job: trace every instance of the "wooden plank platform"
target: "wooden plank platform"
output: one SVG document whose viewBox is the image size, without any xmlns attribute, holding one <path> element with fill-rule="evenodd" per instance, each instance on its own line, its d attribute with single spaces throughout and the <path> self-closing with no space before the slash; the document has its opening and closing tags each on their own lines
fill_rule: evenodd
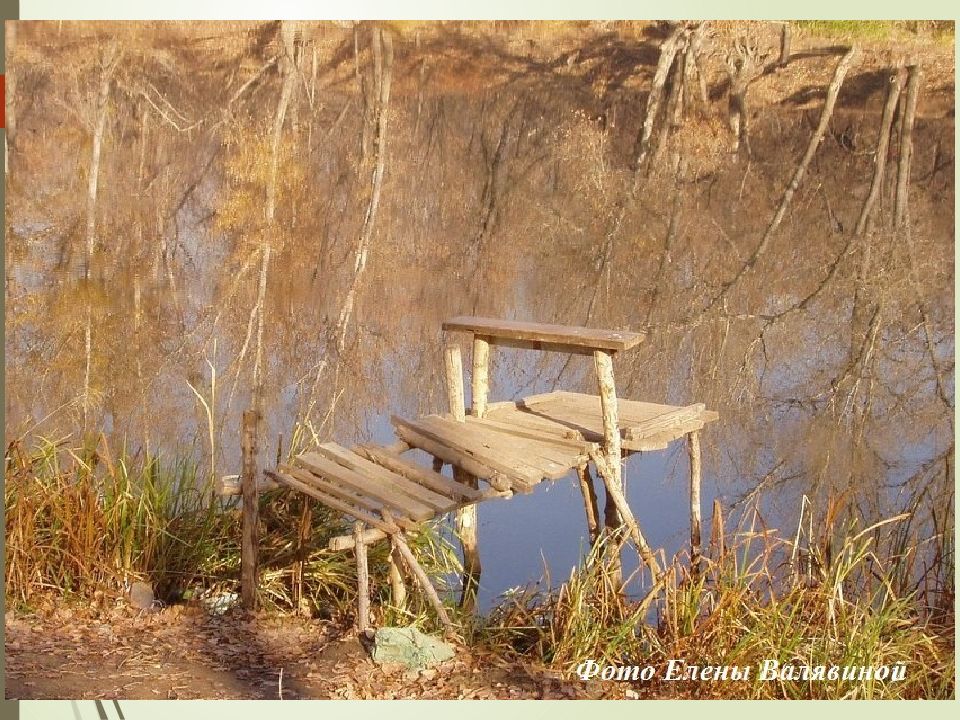
<svg viewBox="0 0 960 720">
<path fill-rule="evenodd" d="M 565 391 L 525 397 L 522 401 L 491 404 L 483 418 L 469 417 L 460 422 L 450 415 L 427 415 L 414 420 L 391 417 L 398 436 L 411 448 L 419 448 L 476 477 L 517 492 L 528 492 L 544 479 L 557 479 L 588 463 L 603 441 L 603 415 L 599 396 Z M 414 527 L 419 523 L 499 494 L 492 491 L 479 491 L 420 465 L 390 449 L 368 443 L 349 450 L 334 443 L 324 443 L 314 451 L 298 455 L 291 465 L 282 465 L 269 477 L 367 524 L 385 534 Z M 701 404 L 678 406 L 618 399 L 618 417 L 623 449 L 626 453 L 659 449 L 717 419 L 718 415 Z"/>
<path fill-rule="evenodd" d="M 644 337 L 641 333 L 592 329 L 584 327 L 525 322 L 479 317 L 458 316 L 442 323 L 444 331 L 463 331 L 491 339 L 500 345 L 513 343 L 504 341 L 513 341 L 531 349 L 547 350 L 554 349 L 568 352 L 601 350 L 620 351 L 632 348 L 641 342 Z"/>
<path fill-rule="evenodd" d="M 537 435 L 561 441 L 574 439 L 585 443 L 600 443 L 603 439 L 603 419 L 599 396 L 568 392 L 556 392 L 541 395 L 531 396 L 513 404 L 498 404 L 489 408 L 484 420 L 507 430 L 515 426 L 520 433 Z M 658 449 L 718 418 L 717 412 L 706 410 L 702 404 L 686 406 L 673 406 L 618 398 L 618 412 L 623 448 L 630 451 Z"/>
</svg>

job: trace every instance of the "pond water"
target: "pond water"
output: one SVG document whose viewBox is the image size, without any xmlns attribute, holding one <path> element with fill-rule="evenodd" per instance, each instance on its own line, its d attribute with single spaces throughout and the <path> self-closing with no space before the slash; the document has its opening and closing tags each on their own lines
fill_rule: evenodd
<svg viewBox="0 0 960 720">
<path fill-rule="evenodd" d="M 278 38 L 195 57 L 186 29 L 169 30 L 163 58 L 128 38 L 130 51 L 109 88 L 96 201 L 87 203 L 98 92 L 96 44 L 83 47 L 39 24 L 21 31 L 18 44 L 77 61 L 59 74 L 28 53 L 18 56 L 18 135 L 7 180 L 6 440 L 104 430 L 113 444 L 163 453 L 192 451 L 206 474 L 239 472 L 239 417 L 261 382 L 265 424 L 259 461 L 272 465 L 280 435 L 284 452 L 320 441 L 393 440 L 388 418 L 444 409 L 442 319 L 467 314 L 647 331 L 645 343 L 615 361 L 620 396 L 670 404 L 705 403 L 721 417 L 704 431 L 704 537 L 708 539 L 713 498 L 729 509 L 745 497 L 756 498 L 769 524 L 793 534 L 803 494 L 821 518 L 828 498 L 843 497 L 852 516 L 867 522 L 907 508 L 916 514 L 915 531 L 928 536 L 952 527 L 952 497 L 954 317 L 953 115 L 920 109 L 915 130 L 909 230 L 893 228 L 897 155 L 892 152 L 872 230 L 856 239 L 852 233 L 871 182 L 883 91 L 876 66 L 852 68 L 823 142 L 770 242 L 760 243 L 813 132 L 836 58 L 811 59 L 806 75 L 777 74 L 752 112 L 751 155 L 732 153 L 721 75 L 710 75 L 711 101 L 683 116 L 640 170 L 633 166 L 660 38 L 607 29 L 578 40 L 591 67 L 529 59 L 567 51 L 545 45 L 525 50 L 492 35 L 500 53 L 470 54 L 478 45 L 451 31 L 394 42 L 392 93 L 385 99 L 369 33 L 331 26 L 303 36 L 297 61 L 302 72 L 278 135 L 273 134 L 283 85 L 277 73 L 255 74 Z M 549 576 L 561 582 L 581 558 L 586 530 L 579 488 L 572 476 L 480 508 L 481 604 L 487 608 L 505 590 Z M 687 452 L 679 443 L 626 461 L 628 496 L 649 542 L 671 557 L 688 539 Z M 591 360 L 506 350 L 495 355 L 492 399 L 508 399 L 559 388 L 595 392 Z M 130 87 L 152 87 L 179 115 L 158 112 Z M 273 216 L 264 213 L 272 162 L 278 170 Z M 229 102 L 245 80 L 259 77 L 235 103 Z M 64 120 L 63 97 L 80 109 Z M 633 552 L 624 553 L 628 573 L 637 566 Z M 192 71 L 170 74 L 170 62 Z"/>
</svg>

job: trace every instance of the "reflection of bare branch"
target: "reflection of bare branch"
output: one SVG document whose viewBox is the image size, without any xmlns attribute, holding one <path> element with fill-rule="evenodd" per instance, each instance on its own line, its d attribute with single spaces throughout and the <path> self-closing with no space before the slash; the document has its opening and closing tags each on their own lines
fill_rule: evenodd
<svg viewBox="0 0 960 720">
<path fill-rule="evenodd" d="M 701 313 L 709 311 L 734 287 L 747 272 L 751 270 L 766 251 L 775 232 L 778 228 L 825 132 L 834 108 L 843 81 L 856 53 L 855 48 L 851 48 L 840 60 L 835 70 L 833 79 L 828 88 L 826 100 L 822 110 L 819 123 L 809 143 L 805 154 L 793 175 L 781 199 L 779 207 L 767 227 L 761 241 L 747 261 L 732 278 L 722 285 L 720 293 L 711 300 Z"/>
</svg>

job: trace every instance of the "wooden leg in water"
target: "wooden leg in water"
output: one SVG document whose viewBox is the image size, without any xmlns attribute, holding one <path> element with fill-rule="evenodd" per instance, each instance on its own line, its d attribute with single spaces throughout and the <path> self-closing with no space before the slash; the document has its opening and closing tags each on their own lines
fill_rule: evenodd
<svg viewBox="0 0 960 720">
<path fill-rule="evenodd" d="M 357 568 L 358 594 L 358 604 L 357 627 L 358 633 L 363 634 L 367 631 L 369 620 L 369 589 L 367 548 L 363 541 L 364 522 L 356 521 L 354 525 L 355 553 Z"/>
<path fill-rule="evenodd" d="M 640 556 L 650 569 L 654 582 L 658 579 L 661 571 L 652 550 L 647 543 L 633 514 L 622 492 L 613 480 L 615 476 L 603 454 L 591 449 L 590 456 L 604 481 L 608 498 L 612 499 L 623 523 L 627 528 Z"/>
<path fill-rule="evenodd" d="M 622 525 L 617 507 L 607 487 L 607 480 L 600 474 L 604 484 L 605 493 L 604 500 L 604 525 L 603 530 L 608 539 L 608 546 L 604 549 L 608 556 L 607 563 L 610 569 L 611 578 L 617 587 L 623 586 L 622 561 L 620 551 L 620 543 L 610 541 Z"/>
<path fill-rule="evenodd" d="M 603 478 L 607 490 L 604 509 L 605 527 L 609 536 L 621 525 L 615 499 L 611 495 L 611 487 L 622 493 L 623 487 L 621 471 L 621 440 L 618 416 L 618 401 L 616 395 L 612 354 L 604 351 L 595 351 L 594 356 L 601 407 L 604 436 L 602 456 L 605 460 L 605 469 L 597 468 Z M 620 556 L 616 543 L 611 543 L 609 561 L 614 581 L 618 587 L 622 585 L 622 569 Z"/>
<path fill-rule="evenodd" d="M 722 507 L 719 498 L 715 498 L 713 504 L 713 512 L 711 522 L 711 539 L 710 543 L 713 555 L 717 561 L 721 560 L 725 554 L 724 520 L 723 519 Z"/>
<path fill-rule="evenodd" d="M 456 531 L 461 543 L 463 558 L 462 592 L 459 605 L 467 612 L 474 612 L 476 605 L 476 598 L 482 570 L 478 546 L 477 517 L 477 504 L 473 504 L 460 508 L 456 513 Z M 458 468 L 454 468 L 454 479 L 476 489 L 478 485 L 477 480 Z"/>
<path fill-rule="evenodd" d="M 477 514 L 476 505 L 469 505 L 456 511 L 456 530 L 462 546 L 464 574 L 462 580 L 461 607 L 471 613 L 474 609 L 481 568 L 477 542 Z M 454 419 L 459 422 L 465 422 L 464 386 L 461 354 L 459 345 L 451 344 L 445 348 L 445 371 L 449 410 Z M 475 343 L 473 384 L 474 392 L 474 414 L 482 413 L 486 403 L 486 368 L 488 351 Z M 477 479 L 454 465 L 453 470 L 454 480 L 473 488 L 478 488 Z M 486 342 L 478 341 L 480 345 L 486 346 Z"/>
<path fill-rule="evenodd" d="M 599 523 L 597 499 L 589 466 L 585 464 L 577 468 L 577 472 L 581 491 L 584 501 L 587 525 L 591 548 L 596 544 L 599 536 Z"/>
<path fill-rule="evenodd" d="M 690 463 L 690 531 L 691 553 L 691 572 L 695 578 L 699 574 L 701 563 L 701 500 L 700 496 L 701 482 L 701 451 L 698 431 L 688 433 L 688 444 Z"/>
<path fill-rule="evenodd" d="M 400 559 L 396 548 L 392 547 L 388 559 L 388 572 L 391 589 L 392 603 L 395 608 L 402 611 L 406 605 L 406 589 L 403 577 L 398 564 Z"/>
<path fill-rule="evenodd" d="M 444 461 L 438 457 L 434 457 L 432 461 L 432 467 L 433 471 L 437 473 L 441 473 L 444 465 Z"/>
</svg>

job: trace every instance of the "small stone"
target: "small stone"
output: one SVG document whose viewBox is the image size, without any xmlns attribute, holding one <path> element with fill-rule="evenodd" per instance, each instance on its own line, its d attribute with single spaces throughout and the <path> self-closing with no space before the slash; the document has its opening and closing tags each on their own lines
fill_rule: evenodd
<svg viewBox="0 0 960 720">
<path fill-rule="evenodd" d="M 138 581 L 131 584 L 129 592 L 129 601 L 133 607 L 143 610 L 149 610 L 153 608 L 155 599 L 154 592 L 150 584 Z"/>
</svg>

